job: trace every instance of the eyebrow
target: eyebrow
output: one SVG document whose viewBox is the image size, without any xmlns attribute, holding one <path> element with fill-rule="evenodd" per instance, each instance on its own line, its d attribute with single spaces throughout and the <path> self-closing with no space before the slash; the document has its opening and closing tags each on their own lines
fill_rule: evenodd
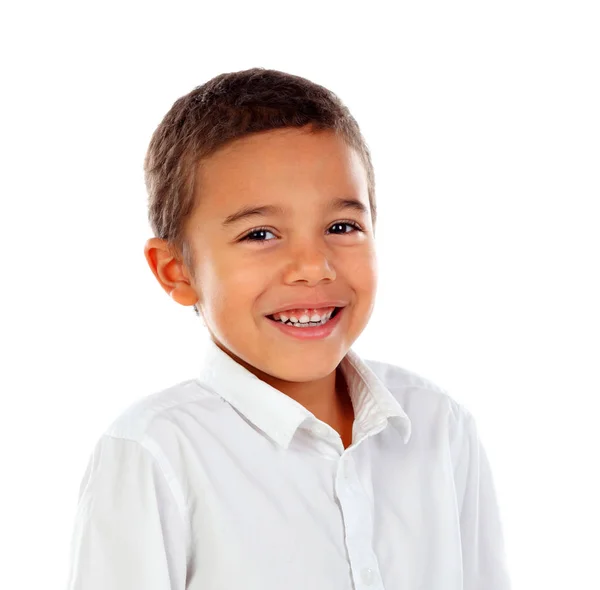
<svg viewBox="0 0 600 590">
<path fill-rule="evenodd" d="M 286 212 L 282 207 L 273 205 L 264 205 L 260 206 L 248 205 L 243 207 L 234 213 L 226 217 L 222 223 L 222 227 L 227 227 L 239 221 L 247 218 L 257 216 L 282 215 Z M 327 211 L 340 211 L 346 209 L 352 209 L 360 213 L 364 214 L 368 213 L 367 207 L 359 200 L 352 198 L 343 198 L 337 197 L 330 200 L 327 206 Z"/>
</svg>

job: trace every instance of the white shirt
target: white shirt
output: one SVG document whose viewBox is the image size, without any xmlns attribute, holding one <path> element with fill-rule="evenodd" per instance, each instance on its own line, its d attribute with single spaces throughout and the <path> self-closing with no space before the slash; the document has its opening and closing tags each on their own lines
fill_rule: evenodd
<svg viewBox="0 0 600 590">
<path fill-rule="evenodd" d="M 97 441 L 82 481 L 72 541 L 68 590 L 510 590 L 502 528 L 492 476 L 472 415 L 440 388 L 412 372 L 390 364 L 362 359 L 351 348 L 341 363 L 355 411 L 352 445 L 345 450 L 339 434 L 294 400 L 254 376 L 210 341 L 197 378 L 142 398 L 122 413 Z"/>
</svg>

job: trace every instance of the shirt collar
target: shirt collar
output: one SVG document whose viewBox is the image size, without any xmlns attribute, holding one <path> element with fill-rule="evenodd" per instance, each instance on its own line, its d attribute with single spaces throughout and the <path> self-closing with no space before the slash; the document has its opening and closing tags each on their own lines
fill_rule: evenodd
<svg viewBox="0 0 600 590">
<path fill-rule="evenodd" d="M 297 429 L 305 422 L 315 421 L 317 417 L 298 402 L 261 380 L 218 347 L 209 337 L 201 363 L 198 380 L 201 385 L 219 395 L 280 446 L 284 449 L 288 447 Z M 339 365 L 345 377 L 355 411 L 355 436 L 359 439 L 372 432 L 381 430 L 383 424 L 387 421 L 400 431 L 405 445 L 411 436 L 411 422 L 401 405 L 369 366 L 353 349 L 349 349 Z"/>
</svg>

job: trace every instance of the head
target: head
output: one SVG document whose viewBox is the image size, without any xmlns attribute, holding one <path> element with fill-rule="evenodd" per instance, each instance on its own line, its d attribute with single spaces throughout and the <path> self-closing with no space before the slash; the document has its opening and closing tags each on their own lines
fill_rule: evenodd
<svg viewBox="0 0 600 590">
<path fill-rule="evenodd" d="M 314 381 L 332 372 L 368 323 L 374 305 L 377 277 L 374 234 L 376 219 L 374 174 L 370 154 L 356 121 L 334 93 L 301 77 L 274 70 L 255 69 L 219 75 L 176 101 L 153 134 L 144 164 L 149 201 L 149 221 L 155 236 L 145 244 L 145 258 L 162 288 L 179 304 L 192 307 L 201 316 L 215 344 L 258 376 L 296 382 Z M 296 302 L 320 302 L 333 300 L 345 303 L 335 330 L 326 339 L 302 340 L 284 334 L 267 316 Z M 232 220 L 241 210 L 248 214 Z"/>
</svg>

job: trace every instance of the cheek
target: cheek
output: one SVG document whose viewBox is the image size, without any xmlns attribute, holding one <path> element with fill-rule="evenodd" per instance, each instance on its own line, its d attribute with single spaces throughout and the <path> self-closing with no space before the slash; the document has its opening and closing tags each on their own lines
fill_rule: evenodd
<svg viewBox="0 0 600 590">
<path fill-rule="evenodd" d="M 267 278 L 265 272 L 260 272 L 253 266 L 246 264 L 223 264 L 212 267 L 210 280 L 204 284 L 208 287 L 207 300 L 214 313 L 220 320 L 229 322 L 236 319 L 249 317 L 249 311 L 255 306 L 256 298 L 263 292 L 265 282 Z"/>
<path fill-rule="evenodd" d="M 361 255 L 356 255 L 347 268 L 346 274 L 349 280 L 354 287 L 356 291 L 364 295 L 371 293 L 376 290 L 378 279 L 378 273 L 377 260 L 373 251 L 368 250 Z"/>
</svg>

